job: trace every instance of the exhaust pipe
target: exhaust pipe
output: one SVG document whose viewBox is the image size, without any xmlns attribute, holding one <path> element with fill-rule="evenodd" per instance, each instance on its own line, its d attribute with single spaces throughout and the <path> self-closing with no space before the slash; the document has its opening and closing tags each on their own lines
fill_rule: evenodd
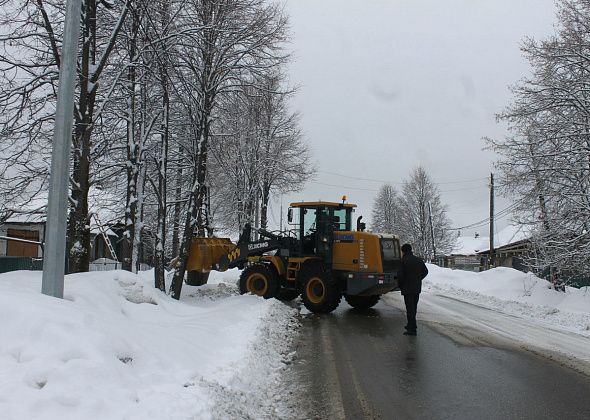
<svg viewBox="0 0 590 420">
<path fill-rule="evenodd" d="M 361 223 L 361 218 L 362 220 L 363 216 L 359 216 L 357 219 L 357 221 L 356 230 L 363 233 L 366 228 L 366 224 L 362 222 Z"/>
</svg>

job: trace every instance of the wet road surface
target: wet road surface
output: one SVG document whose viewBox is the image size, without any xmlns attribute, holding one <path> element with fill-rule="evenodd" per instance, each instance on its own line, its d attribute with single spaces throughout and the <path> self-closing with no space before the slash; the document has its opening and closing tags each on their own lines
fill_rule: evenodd
<svg viewBox="0 0 590 420">
<path fill-rule="evenodd" d="M 590 378 L 560 364 L 514 346 L 467 339 L 469 332 L 456 339 L 457 334 L 444 331 L 450 326 L 419 319 L 418 337 L 403 336 L 406 315 L 397 308 L 380 303 L 373 309 L 365 311 L 354 311 L 344 301 L 332 315 L 304 315 L 297 351 L 295 373 L 300 384 L 301 418 L 336 419 L 590 419 Z"/>
</svg>

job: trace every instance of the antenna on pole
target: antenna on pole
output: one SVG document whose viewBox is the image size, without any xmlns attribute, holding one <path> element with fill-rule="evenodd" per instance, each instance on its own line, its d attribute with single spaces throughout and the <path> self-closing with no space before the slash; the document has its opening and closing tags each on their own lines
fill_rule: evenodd
<svg viewBox="0 0 590 420">
<path fill-rule="evenodd" d="M 489 269 L 494 265 L 495 254 L 494 245 L 494 175 L 492 172 L 490 175 L 490 214 L 489 237 L 489 246 L 490 250 L 489 261 Z"/>
<path fill-rule="evenodd" d="M 434 232 L 433 228 L 432 213 L 431 203 L 430 201 L 428 202 L 429 216 L 430 232 L 431 236 L 433 255 L 433 263 L 436 263 L 436 250 Z"/>
<path fill-rule="evenodd" d="M 58 95 L 55 118 L 49 194 L 48 199 L 46 229 L 46 244 L 44 252 L 44 257 L 42 283 L 42 293 L 54 297 L 63 298 L 66 246 L 67 217 L 70 157 L 70 146 L 71 142 L 75 87 L 75 82 L 77 74 L 77 60 L 81 5 L 81 0 L 67 0 L 64 29 L 64 37 L 61 54 L 61 64 L 59 72 Z"/>
</svg>

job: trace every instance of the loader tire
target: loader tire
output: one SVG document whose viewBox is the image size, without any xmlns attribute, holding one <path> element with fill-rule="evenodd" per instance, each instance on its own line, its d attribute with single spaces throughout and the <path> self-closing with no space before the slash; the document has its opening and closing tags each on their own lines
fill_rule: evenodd
<svg viewBox="0 0 590 420">
<path fill-rule="evenodd" d="M 274 270 L 263 264 L 254 264 L 245 268 L 240 277 L 239 287 L 241 294 L 250 293 L 263 297 L 266 299 L 272 298 L 277 295 L 279 287 L 278 279 Z"/>
<path fill-rule="evenodd" d="M 353 295 L 345 295 L 345 299 L 347 303 L 351 306 L 356 309 L 367 309 L 372 307 L 376 305 L 380 299 L 380 295 L 363 296 Z"/>
<path fill-rule="evenodd" d="M 340 302 L 342 295 L 341 290 L 331 271 L 324 264 L 312 263 L 303 266 L 299 275 L 299 279 L 302 286 L 302 297 L 304 305 L 308 310 L 314 313 L 327 313 L 331 312 L 337 308 Z"/>
<path fill-rule="evenodd" d="M 291 301 L 298 297 L 300 295 L 300 291 L 296 290 L 281 288 L 277 294 L 275 299 L 282 301 Z"/>
</svg>

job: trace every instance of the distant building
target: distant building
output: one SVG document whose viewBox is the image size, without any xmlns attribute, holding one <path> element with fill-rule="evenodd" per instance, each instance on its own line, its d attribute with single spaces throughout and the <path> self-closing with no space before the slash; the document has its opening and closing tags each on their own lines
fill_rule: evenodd
<svg viewBox="0 0 590 420">
<path fill-rule="evenodd" d="M 43 257 L 42 247 L 32 242 L 45 243 L 45 230 L 46 216 L 44 211 L 46 203 L 42 200 L 36 200 L 35 206 L 38 210 L 22 209 L 13 211 L 4 217 L 4 221 L 0 223 L 0 237 L 7 237 L 0 240 L 0 257 L 20 257 L 39 258 Z M 103 235 L 95 219 L 91 217 L 90 226 L 90 261 L 101 260 L 101 265 L 104 259 L 112 260 L 115 258 L 119 260 L 123 254 L 123 245 L 122 240 L 124 229 L 123 218 L 118 210 L 120 206 L 102 193 L 100 199 L 96 198 L 92 200 L 90 210 L 97 212 L 102 223 L 104 231 L 115 251 L 115 256 L 111 255 Z M 144 240 L 140 247 L 140 262 L 143 266 L 150 265 L 153 254 L 153 243 L 150 233 L 144 235 Z M 13 238 L 22 239 L 29 242 L 9 240 L 5 238 Z M 4 271 L 0 265 L 0 272 Z"/>
<path fill-rule="evenodd" d="M 486 240 L 489 245 L 489 238 L 483 237 L 478 235 L 467 237 L 463 236 L 457 237 L 456 245 L 450 254 L 446 258 L 445 266 L 451 268 L 472 271 L 479 271 L 481 268 L 481 256 L 478 254 L 480 250 L 490 246 L 486 244 Z"/>
<path fill-rule="evenodd" d="M 490 262 L 493 267 L 510 267 L 525 272 L 529 271 L 529 267 L 525 264 L 525 259 L 531 250 L 531 231 L 530 226 L 524 225 L 510 225 L 496 233 L 494 240 L 494 250 L 493 261 L 489 260 L 490 253 L 489 240 L 486 246 L 478 253 L 486 263 L 485 268 L 489 268 Z"/>
<path fill-rule="evenodd" d="M 4 223 L 0 223 L 0 236 L 21 239 L 33 242 L 43 242 L 45 237 L 45 224 L 44 215 L 36 214 L 26 214 L 28 215 L 17 214 L 7 219 Z M 5 240 L 0 240 L 0 256 L 23 257 L 42 257 L 42 251 L 41 247 L 32 243 L 17 241 Z"/>
<path fill-rule="evenodd" d="M 20 220 L 18 216 L 14 218 L 8 218 L 4 223 L 0 223 L 0 236 L 22 239 L 34 242 L 45 243 L 45 221 L 28 221 Z M 0 241 L 0 256 L 27 257 L 43 257 L 41 246 L 31 243 L 4 239 Z M 91 227 L 91 260 L 102 258 L 112 258 L 105 241 L 97 226 Z M 106 226 L 105 231 L 117 254 L 119 237 L 114 231 L 110 226 Z"/>
<path fill-rule="evenodd" d="M 495 267 L 499 266 L 515 268 L 521 271 L 529 271 L 523 259 L 530 251 L 531 247 L 530 236 L 530 227 L 522 225 L 509 225 L 495 234 L 494 241 L 494 261 L 490 263 L 489 258 L 490 241 L 489 237 L 476 235 L 468 237 L 461 236 L 457 238 L 456 246 L 453 250 L 445 259 L 445 265 L 450 268 L 474 271 L 480 271 L 490 268 L 490 264 Z"/>
</svg>

